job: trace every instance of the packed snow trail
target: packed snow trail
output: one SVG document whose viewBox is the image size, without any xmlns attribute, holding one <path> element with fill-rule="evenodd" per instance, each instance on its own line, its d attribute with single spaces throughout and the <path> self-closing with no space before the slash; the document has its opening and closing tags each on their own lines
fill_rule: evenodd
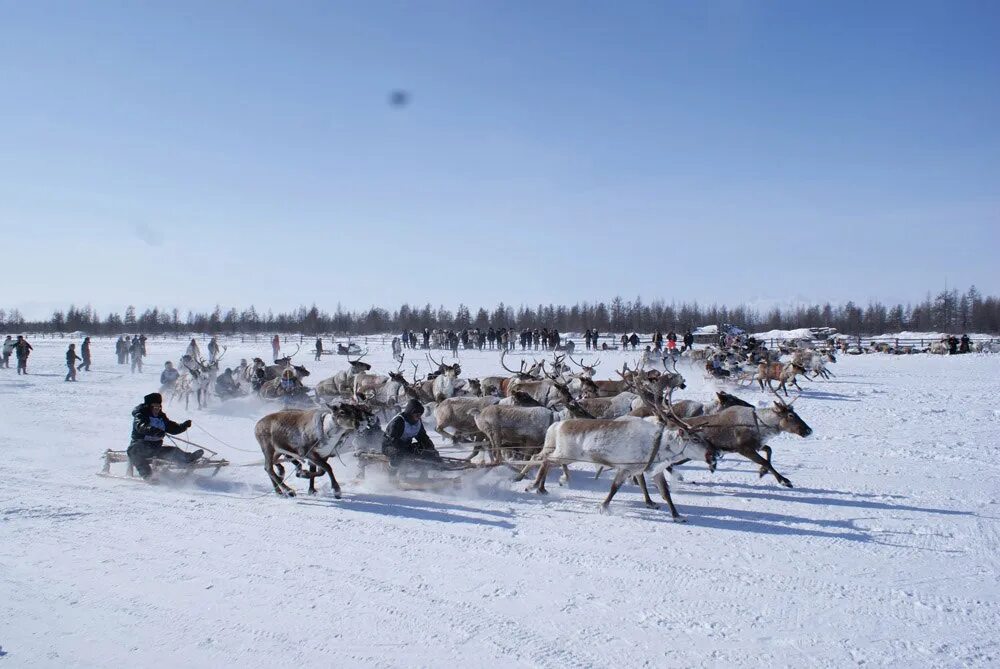
<svg viewBox="0 0 1000 669">
<path fill-rule="evenodd" d="M 35 340 L 27 378 L 0 369 L 0 631 L 1 663 L 17 666 L 261 667 L 297 663 L 376 667 L 453 665 L 539 667 L 645 666 L 841 666 L 864 663 L 894 666 L 995 666 L 1000 660 L 1000 557 L 1000 464 L 996 460 L 1000 429 L 1000 357 L 842 356 L 831 381 L 809 382 L 796 408 L 815 431 L 807 440 L 785 435 L 773 441 L 775 466 L 797 486 L 786 490 L 734 455 L 725 457 L 715 475 L 695 463 L 682 468 L 688 483 L 672 485 L 675 501 L 689 523 L 676 526 L 665 509 L 646 510 L 636 487 L 623 487 L 606 516 L 596 512 L 610 479 L 592 480 L 591 470 L 576 468 L 569 488 L 550 485 L 548 498 L 529 494 L 504 471 L 476 472 L 458 493 L 400 492 L 374 479 L 354 484 L 354 457 L 332 460 L 345 497 L 334 501 L 325 481 L 318 496 L 280 499 L 272 494 L 252 432 L 253 422 L 273 407 L 248 399 L 187 411 L 175 404 L 165 410 L 175 421 L 187 418 L 235 448 L 229 449 L 195 428 L 184 436 L 214 449 L 233 463 L 216 476 L 171 488 L 96 477 L 102 451 L 127 445 L 131 409 L 157 384 L 164 359 L 177 361 L 187 341 L 152 339 L 143 375 L 114 364 L 113 340 L 93 340 L 94 371 L 63 384 L 62 355 L 69 340 Z M 464 377 L 499 371 L 497 353 L 460 353 Z M 347 365 L 342 356 L 327 356 L 318 364 L 303 353 L 310 386 Z M 697 367 L 683 368 L 689 387 L 674 397 L 707 400 L 713 388 Z M 271 352 L 265 339 L 255 346 L 230 341 L 224 364 Z M 370 360 L 379 372 L 394 366 L 387 348 L 372 346 Z M 634 354 L 604 353 L 603 376 Z M 769 398 L 745 387 L 735 392 L 755 403 Z"/>
</svg>

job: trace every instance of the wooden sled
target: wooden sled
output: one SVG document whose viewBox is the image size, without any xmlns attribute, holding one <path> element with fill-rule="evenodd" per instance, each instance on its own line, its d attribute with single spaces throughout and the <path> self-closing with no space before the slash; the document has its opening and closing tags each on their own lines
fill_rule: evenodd
<svg viewBox="0 0 1000 669">
<path fill-rule="evenodd" d="M 202 446 L 198 446 L 206 453 L 200 459 L 188 464 L 183 464 L 159 458 L 154 458 L 149 461 L 152 471 L 151 478 L 165 476 L 171 479 L 183 479 L 200 470 L 212 470 L 210 476 L 215 477 L 221 468 L 230 464 L 226 459 L 218 457 L 218 453 Z M 119 450 L 107 449 L 103 455 L 103 466 L 98 475 L 104 477 L 135 481 L 144 481 L 141 477 L 137 476 L 125 450 Z M 116 474 L 112 471 L 111 464 L 126 462 L 125 475 Z"/>
<path fill-rule="evenodd" d="M 461 487 L 462 477 L 447 474 L 464 471 L 492 467 L 496 464 L 475 463 L 459 458 L 442 457 L 439 461 L 423 461 L 412 459 L 403 460 L 397 468 L 391 468 L 388 457 L 379 452 L 369 451 L 360 451 L 355 453 L 359 466 L 356 481 L 364 480 L 367 467 L 373 467 L 383 472 L 402 490 L 438 490 Z"/>
</svg>

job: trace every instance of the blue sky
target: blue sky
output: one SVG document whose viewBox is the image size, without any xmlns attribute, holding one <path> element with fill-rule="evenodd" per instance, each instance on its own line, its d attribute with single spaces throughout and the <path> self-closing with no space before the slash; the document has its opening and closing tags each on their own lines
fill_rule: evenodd
<svg viewBox="0 0 1000 669">
<path fill-rule="evenodd" d="M 25 3 L 0 0 L 0 227 L 5 245 L 3 306 L 39 316 L 71 302 L 118 310 L 126 304 L 205 308 L 215 304 L 282 309 L 315 302 L 323 308 L 414 303 L 489 305 L 628 298 L 729 303 L 793 300 L 915 300 L 948 284 L 1000 293 L 996 256 L 1000 245 L 1000 4 L 991 2 L 623 2 L 397 2 Z M 411 91 L 411 103 L 400 110 L 386 103 L 393 89 Z"/>
</svg>

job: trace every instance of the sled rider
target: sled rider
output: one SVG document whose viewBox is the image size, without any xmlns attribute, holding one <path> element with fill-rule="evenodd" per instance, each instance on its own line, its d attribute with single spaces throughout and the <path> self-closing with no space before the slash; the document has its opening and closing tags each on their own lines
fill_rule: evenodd
<svg viewBox="0 0 1000 669">
<path fill-rule="evenodd" d="M 404 407 L 401 412 L 391 419 L 386 427 L 382 443 L 382 453 L 389 457 L 391 467 L 397 467 L 402 460 L 408 459 L 432 462 L 441 462 L 441 457 L 435 448 L 425 429 L 421 420 L 425 407 L 415 399 L 411 399 Z"/>
<path fill-rule="evenodd" d="M 130 445 L 127 450 L 129 461 L 144 480 L 148 480 L 151 473 L 150 460 L 154 458 L 169 460 L 182 465 L 190 464 L 198 460 L 205 452 L 201 449 L 188 453 L 176 447 L 162 445 L 166 434 L 176 435 L 185 432 L 192 424 L 191 419 L 179 424 L 172 421 L 162 412 L 162 396 L 158 393 L 152 393 L 145 396 L 143 402 L 132 411 L 133 421 Z"/>
</svg>

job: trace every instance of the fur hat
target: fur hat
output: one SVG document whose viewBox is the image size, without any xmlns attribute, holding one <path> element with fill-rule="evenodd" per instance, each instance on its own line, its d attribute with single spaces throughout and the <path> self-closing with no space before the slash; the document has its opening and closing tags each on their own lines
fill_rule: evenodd
<svg viewBox="0 0 1000 669">
<path fill-rule="evenodd" d="M 424 411 L 424 406 L 417 399 L 410 399 L 404 407 L 401 413 L 405 415 L 411 415 L 416 414 L 422 416 Z"/>
<path fill-rule="evenodd" d="M 162 404 L 162 397 L 160 393 L 150 393 L 144 397 L 144 405 L 158 404 Z"/>
</svg>

